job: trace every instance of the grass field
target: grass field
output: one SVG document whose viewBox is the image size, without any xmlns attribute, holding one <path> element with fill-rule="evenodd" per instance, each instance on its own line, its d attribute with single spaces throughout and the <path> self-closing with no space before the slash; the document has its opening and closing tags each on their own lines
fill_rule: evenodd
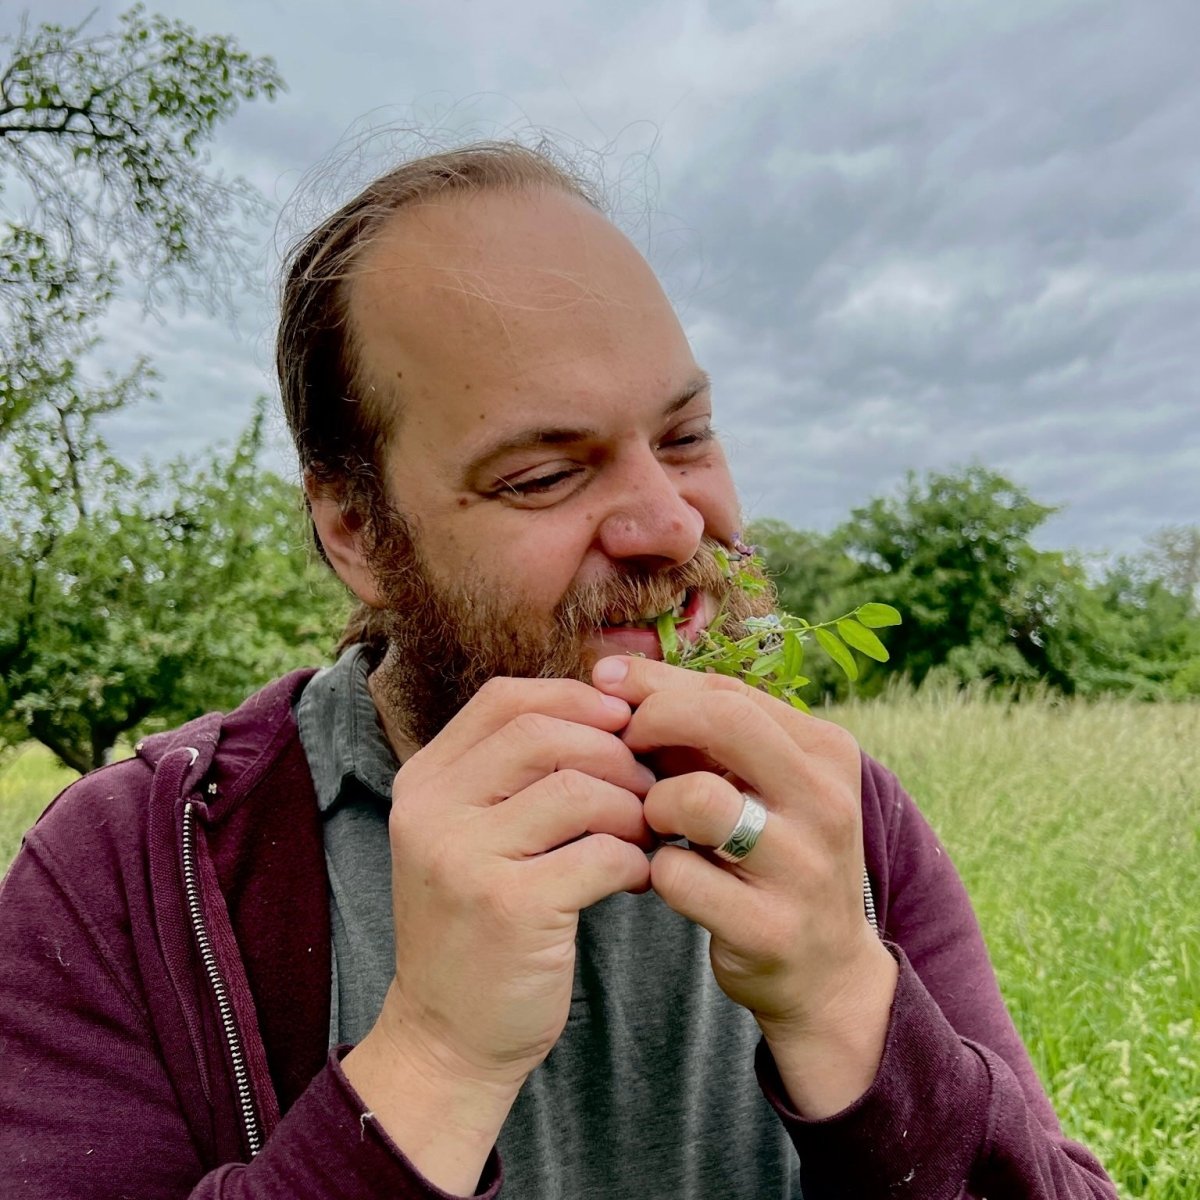
<svg viewBox="0 0 1200 1200">
<path fill-rule="evenodd" d="M 930 693 L 842 708 L 833 715 L 854 731 L 866 751 L 893 767 L 937 828 L 972 892 L 1006 998 L 1065 1126 L 1099 1153 L 1126 1198 L 1198 1200 L 1200 1184 L 1200 705 L 1054 704 L 1048 700 L 1011 704 Z M 38 750 L 26 750 L 0 772 L 0 862 L 7 863 L 23 830 L 70 775 Z"/>
</svg>

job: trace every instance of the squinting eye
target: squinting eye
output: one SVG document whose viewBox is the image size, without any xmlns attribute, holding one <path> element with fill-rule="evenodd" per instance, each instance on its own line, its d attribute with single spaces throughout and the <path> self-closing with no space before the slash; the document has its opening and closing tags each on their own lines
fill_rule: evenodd
<svg viewBox="0 0 1200 1200">
<path fill-rule="evenodd" d="M 549 491 L 576 473 L 576 469 L 565 469 L 547 475 L 514 483 L 501 479 L 493 494 L 500 496 L 506 494 L 533 495 Z"/>
<path fill-rule="evenodd" d="M 712 440 L 715 435 L 714 429 L 710 426 L 697 431 L 664 441 L 661 446 L 676 448 L 686 448 L 702 444 Z"/>
</svg>

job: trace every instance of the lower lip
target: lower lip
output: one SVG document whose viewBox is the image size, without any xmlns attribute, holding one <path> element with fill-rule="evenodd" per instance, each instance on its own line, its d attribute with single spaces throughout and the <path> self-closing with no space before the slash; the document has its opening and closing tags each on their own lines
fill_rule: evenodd
<svg viewBox="0 0 1200 1200">
<path fill-rule="evenodd" d="M 606 626 L 597 630 L 595 635 L 601 646 L 601 655 L 617 653 L 637 654 L 650 659 L 661 660 L 663 656 L 659 637 L 656 629 L 619 628 Z M 705 598 L 702 592 L 696 591 L 690 595 L 682 616 L 676 626 L 677 635 L 684 640 L 695 642 L 707 624 Z"/>
</svg>

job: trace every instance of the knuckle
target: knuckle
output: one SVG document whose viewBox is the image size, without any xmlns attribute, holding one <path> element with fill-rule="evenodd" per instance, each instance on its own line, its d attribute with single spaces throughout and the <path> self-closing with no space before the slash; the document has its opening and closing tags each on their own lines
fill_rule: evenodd
<svg viewBox="0 0 1200 1200">
<path fill-rule="evenodd" d="M 704 826 L 721 824 L 729 806 L 727 788 L 717 777 L 707 772 L 698 772 L 689 778 L 689 786 L 683 790 L 679 803 L 684 816 Z"/>
<path fill-rule="evenodd" d="M 510 720 L 507 727 L 509 734 L 519 740 L 536 744 L 544 743 L 556 730 L 558 722 L 542 713 L 536 712 L 522 712 Z"/>
<path fill-rule="evenodd" d="M 628 864 L 631 850 L 640 853 L 628 843 L 613 835 L 601 833 L 590 836 L 590 851 L 601 868 L 615 874 L 624 871 Z"/>
<path fill-rule="evenodd" d="M 589 807 L 594 794 L 595 780 L 584 772 L 573 768 L 565 768 L 555 772 L 555 781 L 560 794 L 565 800 L 578 807 Z"/>
<path fill-rule="evenodd" d="M 739 690 L 738 692 L 721 692 L 715 695 L 710 703 L 710 717 L 715 725 L 736 739 L 748 734 L 759 719 L 761 714 L 749 697 Z"/>
<path fill-rule="evenodd" d="M 653 887 L 668 899 L 671 906 L 681 909 L 693 908 L 693 899 L 696 888 L 696 879 L 694 873 L 686 869 L 689 864 L 687 856 L 689 852 L 675 847 L 665 847 L 653 858 L 651 866 L 651 876 Z"/>
<path fill-rule="evenodd" d="M 502 676 L 496 676 L 485 681 L 475 694 L 475 702 L 499 709 L 511 706 L 515 699 L 516 689 L 516 681 L 510 678 Z"/>
<path fill-rule="evenodd" d="M 747 689 L 747 685 L 732 676 L 719 674 L 715 672 L 705 673 L 702 677 L 704 689 L 716 692 L 726 692 L 736 694 L 744 694 Z"/>
<path fill-rule="evenodd" d="M 845 728 L 833 722 L 820 720 L 817 726 L 818 734 L 822 749 L 831 757 L 839 759 L 859 759 L 861 752 L 857 739 Z"/>
</svg>

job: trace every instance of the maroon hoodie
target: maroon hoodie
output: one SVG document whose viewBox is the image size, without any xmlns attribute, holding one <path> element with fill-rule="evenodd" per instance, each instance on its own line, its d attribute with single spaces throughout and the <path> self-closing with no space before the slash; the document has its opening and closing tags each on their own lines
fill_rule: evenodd
<svg viewBox="0 0 1200 1200">
<path fill-rule="evenodd" d="M 0 891 L 0 1194 L 5 1200 L 239 1198 L 259 1200 L 338 1200 L 444 1196 L 422 1178 L 367 1112 L 339 1068 L 346 1047 L 327 1053 L 331 956 L 327 887 L 319 813 L 291 707 L 312 672 L 298 672 L 270 685 L 228 716 L 210 715 L 141 743 L 136 758 L 97 771 L 67 788 L 30 832 Z M 791 1112 L 769 1055 L 760 1044 L 758 1077 L 801 1155 L 805 1200 L 1116 1197 L 1095 1158 L 1063 1136 L 1000 997 L 968 900 L 945 852 L 891 774 L 864 757 L 863 798 L 865 848 L 880 928 L 901 965 L 882 1066 L 869 1092 L 841 1115 L 811 1123 Z M 494 1153 L 479 1188 L 488 1197 L 499 1195 L 503 1178 Z"/>
</svg>

